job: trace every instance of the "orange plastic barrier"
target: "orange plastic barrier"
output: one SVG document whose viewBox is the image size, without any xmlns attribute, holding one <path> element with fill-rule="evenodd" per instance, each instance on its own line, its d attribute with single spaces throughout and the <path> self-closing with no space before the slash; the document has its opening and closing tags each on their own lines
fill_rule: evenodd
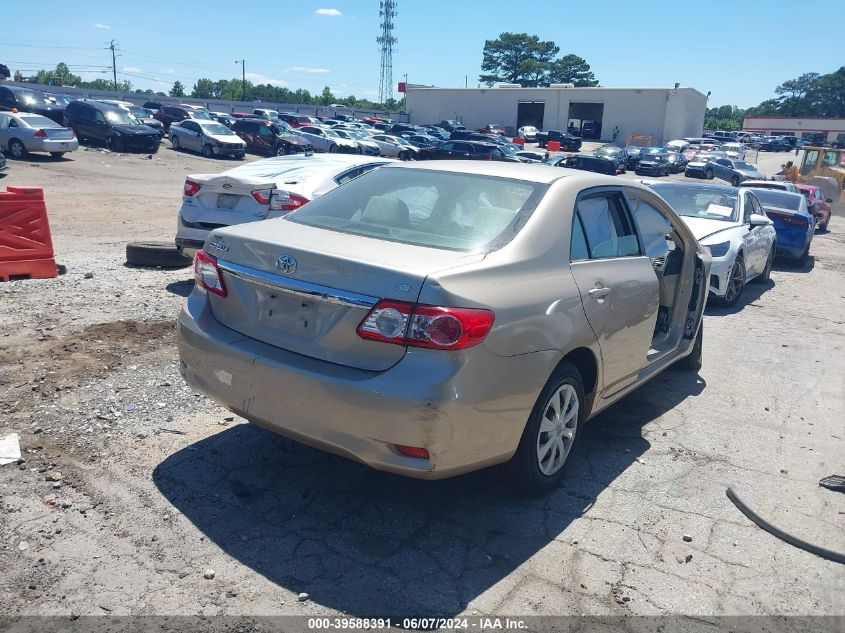
<svg viewBox="0 0 845 633">
<path fill-rule="evenodd" d="M 38 188 L 8 187 L 5 192 L 0 191 L 0 282 L 18 278 L 55 278 L 58 273 L 55 261 L 43 190 Z"/>
<path fill-rule="evenodd" d="M 556 151 L 560 151 L 561 149 L 561 145 L 559 141 L 547 141 L 547 150 L 551 152 Z"/>
<path fill-rule="evenodd" d="M 521 137 L 513 137 L 512 140 L 513 143 L 524 147 L 525 139 Z"/>
</svg>

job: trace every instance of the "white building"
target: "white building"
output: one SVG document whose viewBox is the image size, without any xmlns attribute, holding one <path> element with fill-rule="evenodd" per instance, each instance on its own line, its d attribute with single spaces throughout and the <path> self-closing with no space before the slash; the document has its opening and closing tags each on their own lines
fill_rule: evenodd
<svg viewBox="0 0 845 633">
<path fill-rule="evenodd" d="M 568 84 L 555 84 L 547 88 L 525 88 L 509 85 L 490 88 L 434 88 L 409 85 L 406 92 L 406 109 L 413 124 L 437 123 L 443 120 L 460 120 L 467 128 L 474 129 L 493 123 L 500 125 L 510 132 L 524 125 L 533 125 L 544 130 L 566 130 L 571 123 L 580 129 L 584 121 L 594 121 L 601 139 L 611 140 L 614 127 L 619 127 L 619 142 L 632 134 L 651 135 L 656 144 L 679 138 L 702 135 L 707 96 L 692 88 L 575 88 Z"/>
<path fill-rule="evenodd" d="M 818 134 L 824 135 L 823 142 L 845 144 L 845 118 L 797 117 L 761 116 L 757 117 L 745 117 L 742 130 L 755 132 L 773 136 L 795 136 L 799 138 L 810 140 Z"/>
</svg>

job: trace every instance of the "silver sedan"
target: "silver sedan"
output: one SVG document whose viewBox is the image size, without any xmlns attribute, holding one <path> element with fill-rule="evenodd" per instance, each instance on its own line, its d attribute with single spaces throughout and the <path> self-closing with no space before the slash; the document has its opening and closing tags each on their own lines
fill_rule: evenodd
<svg viewBox="0 0 845 633">
<path fill-rule="evenodd" d="M 477 161 L 388 164 L 327 193 L 285 217 L 212 231 L 194 266 L 196 284 L 179 317 L 178 336 L 182 372 L 188 384 L 244 418 L 282 434 L 380 469 L 418 478 L 436 479 L 504 462 L 516 485 L 533 494 L 558 485 L 586 421 L 677 361 L 696 371 L 702 360 L 702 321 L 710 257 L 664 200 L 644 185 L 614 177 L 546 166 Z"/>
<path fill-rule="evenodd" d="M 25 158 L 29 152 L 46 152 L 55 157 L 61 157 L 66 153 L 78 150 L 78 141 L 73 130 L 62 126 L 50 119 L 38 114 L 19 112 L 0 112 L 0 149 L 7 150 L 10 156 L 17 159 Z"/>
<path fill-rule="evenodd" d="M 246 143 L 230 129 L 224 125 L 215 121 L 198 119 L 187 119 L 170 125 L 170 140 L 174 150 L 186 149 L 200 152 L 204 156 L 208 158 L 219 156 L 230 156 L 240 159 L 244 158 L 246 149 Z"/>
</svg>

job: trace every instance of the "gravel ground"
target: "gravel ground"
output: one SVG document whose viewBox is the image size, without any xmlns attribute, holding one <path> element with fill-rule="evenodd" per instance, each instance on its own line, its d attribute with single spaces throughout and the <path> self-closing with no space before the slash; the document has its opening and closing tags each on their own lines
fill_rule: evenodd
<svg viewBox="0 0 845 633">
<path fill-rule="evenodd" d="M 845 615 L 844 568 L 787 545 L 753 526 L 724 496 L 728 485 L 771 522 L 818 545 L 845 551 L 845 495 L 817 487 L 820 477 L 844 471 L 845 218 L 835 216 L 829 233 L 816 235 L 810 266 L 777 265 L 770 284 L 752 285 L 736 310 L 707 309 L 704 366 L 699 376 L 670 370 L 592 421 L 564 486 L 541 500 L 515 497 L 496 468 L 447 481 L 420 482 L 387 475 L 288 441 L 245 423 L 186 388 L 178 375 L 173 321 L 191 285 L 189 270 L 148 270 L 125 267 L 122 248 L 129 239 L 172 239 L 182 182 L 187 173 L 220 171 L 230 164 L 163 149 L 151 158 L 80 151 L 67 160 L 37 159 L 14 162 L 1 184 L 45 187 L 57 258 L 69 271 L 59 279 L 0 283 L 0 433 L 20 432 L 23 460 L 0 468 L 0 613 L 74 615 L 473 614 L 524 615 L 536 614 Z M 774 174 L 784 155 L 760 155 L 764 171 Z"/>
</svg>

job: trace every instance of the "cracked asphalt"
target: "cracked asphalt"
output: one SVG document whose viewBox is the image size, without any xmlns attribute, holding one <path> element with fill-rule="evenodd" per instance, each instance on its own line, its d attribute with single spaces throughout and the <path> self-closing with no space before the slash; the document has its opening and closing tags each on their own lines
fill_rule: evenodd
<svg viewBox="0 0 845 633">
<path fill-rule="evenodd" d="M 752 284 L 735 310 L 707 308 L 701 375 L 669 370 L 589 423 L 564 485 L 544 498 L 526 500 L 511 492 L 498 468 L 435 483 L 402 479 L 308 448 L 243 422 L 185 387 L 177 372 L 174 319 L 191 285 L 189 270 L 140 270 L 123 266 L 123 246 L 129 239 L 172 239 L 183 176 L 230 166 L 163 148 L 153 159 L 79 151 L 70 160 L 13 161 L 1 184 L 45 187 L 58 260 L 68 265 L 68 274 L 54 280 L 0 283 L 0 433 L 20 432 L 24 462 L 0 467 L 0 612 L 7 615 L 443 615 L 845 615 L 845 568 L 781 542 L 748 521 L 724 495 L 729 485 L 759 514 L 789 532 L 830 549 L 845 551 L 845 495 L 818 487 L 822 476 L 845 473 L 845 393 L 845 216 L 834 217 L 830 232 L 816 235 L 807 268 L 777 263 L 769 285 Z M 760 164 L 770 174 L 784 157 L 761 155 Z"/>
</svg>

